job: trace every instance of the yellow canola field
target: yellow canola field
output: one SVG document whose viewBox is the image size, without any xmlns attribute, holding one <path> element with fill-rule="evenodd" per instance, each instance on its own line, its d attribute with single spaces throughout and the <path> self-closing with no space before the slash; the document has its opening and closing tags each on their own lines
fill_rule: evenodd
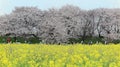
<svg viewBox="0 0 120 67">
<path fill-rule="evenodd" d="M 0 44 L 0 67 L 120 67 L 120 47 L 119 43 L 118 45 L 111 44 L 107 45 L 100 44 L 86 45 L 77 44 L 71 45 L 54 45 L 36 44 Z"/>
</svg>

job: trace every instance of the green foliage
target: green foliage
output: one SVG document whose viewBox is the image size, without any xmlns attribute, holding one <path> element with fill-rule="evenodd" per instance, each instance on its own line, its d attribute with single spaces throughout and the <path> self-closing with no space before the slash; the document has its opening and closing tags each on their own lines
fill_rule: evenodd
<svg viewBox="0 0 120 67">
<path fill-rule="evenodd" d="M 34 43 L 32 44 L 36 43 L 40 43 L 42 41 L 37 38 L 32 37 L 28 39 L 29 44 L 30 43 Z"/>
<path fill-rule="evenodd" d="M 7 41 L 6 42 L 7 37 L 5 36 L 1 36 L 0 39 L 0 43 L 6 43 Z"/>
<path fill-rule="evenodd" d="M 116 44 L 120 43 L 120 40 L 113 40 L 112 43 Z"/>
<path fill-rule="evenodd" d="M 105 42 L 101 39 L 103 38 L 95 37 L 86 37 L 84 41 L 83 42 L 82 38 L 74 39 L 76 38 L 71 38 L 69 39 L 69 43 L 79 43 L 90 44 L 90 43 L 94 44 L 98 42 L 99 43 L 103 43 Z"/>
<path fill-rule="evenodd" d="M 74 38 L 70 38 L 68 44 L 73 44 L 77 43 L 90 44 L 101 43 L 105 43 L 105 41 L 103 41 L 103 38 L 95 37 L 86 37 L 84 41 L 83 42 L 82 38 L 77 38 L 79 39 Z M 18 42 L 23 43 L 35 44 L 36 43 L 43 43 L 41 42 L 43 41 L 38 38 L 33 37 L 29 38 L 19 37 L 14 38 L 16 37 L 8 37 L 11 38 L 11 42 L 14 43 Z M 1 36 L 0 39 L 0 43 L 7 43 L 7 40 L 8 36 Z M 112 43 L 116 44 L 120 43 L 120 40 L 113 40 Z"/>
<path fill-rule="evenodd" d="M 18 42 L 23 43 L 31 43 L 29 44 L 36 43 L 40 43 L 42 41 L 37 38 L 32 37 L 30 38 L 18 37 L 14 38 L 16 37 L 8 37 L 10 38 L 12 43 Z M 7 40 L 8 36 L 1 36 L 0 39 L 0 43 L 7 43 Z"/>
</svg>

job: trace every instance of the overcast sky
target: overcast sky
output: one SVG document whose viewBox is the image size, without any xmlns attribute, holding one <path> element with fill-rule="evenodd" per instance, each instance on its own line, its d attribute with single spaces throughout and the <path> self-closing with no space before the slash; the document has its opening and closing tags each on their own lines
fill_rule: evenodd
<svg viewBox="0 0 120 67">
<path fill-rule="evenodd" d="M 82 9 L 86 9 L 86 10 L 98 8 L 120 8 L 120 0 L 0 0 L 0 15 L 7 13 L 9 13 L 15 8 L 13 7 L 24 6 L 35 6 L 43 10 L 44 10 L 54 7 L 55 8 L 59 8 L 67 4 L 72 5 L 78 6 Z"/>
</svg>

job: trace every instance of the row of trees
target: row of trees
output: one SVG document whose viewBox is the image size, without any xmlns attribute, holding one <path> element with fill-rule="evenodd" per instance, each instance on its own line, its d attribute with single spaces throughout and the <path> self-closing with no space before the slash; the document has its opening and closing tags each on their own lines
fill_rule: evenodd
<svg viewBox="0 0 120 67">
<path fill-rule="evenodd" d="M 13 12 L 7 15 L 1 16 L 0 17 L 0 35 L 3 36 L 10 34 L 14 34 L 15 37 L 20 36 L 29 37 L 26 35 L 32 35 L 35 37 L 40 39 L 46 43 L 68 43 L 68 41 L 70 38 L 74 38 L 76 39 L 80 38 L 84 41 L 86 37 L 102 37 L 108 41 L 110 41 L 115 40 L 120 38 L 120 9 L 113 9 L 101 8 L 90 10 L 83 10 L 76 6 L 68 5 L 66 5 L 59 9 L 52 8 L 52 9 L 42 11 L 36 7 L 16 7 L 15 10 L 11 11 Z"/>
</svg>

